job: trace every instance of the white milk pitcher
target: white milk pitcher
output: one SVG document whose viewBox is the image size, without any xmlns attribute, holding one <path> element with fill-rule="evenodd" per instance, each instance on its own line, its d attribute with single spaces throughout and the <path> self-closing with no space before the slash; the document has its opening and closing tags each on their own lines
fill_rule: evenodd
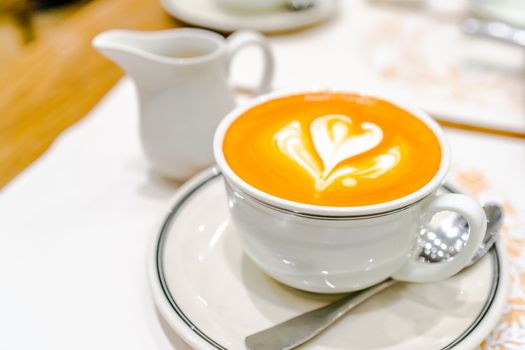
<svg viewBox="0 0 525 350">
<path fill-rule="evenodd" d="M 103 54 L 121 66 L 134 80 L 138 96 L 140 112 L 140 132 L 142 143 L 146 156 L 154 168 L 163 175 L 180 180 L 185 179 L 213 163 L 212 148 L 213 134 L 218 123 L 235 105 L 234 96 L 228 84 L 229 65 L 236 52 L 243 47 L 251 45 L 258 45 L 263 52 L 264 62 L 262 78 L 259 85 L 255 90 L 256 95 L 268 91 L 273 74 L 273 57 L 266 39 L 260 33 L 249 31 L 237 31 L 226 39 L 216 33 L 200 29 L 183 28 L 163 31 L 145 32 L 122 30 L 111 30 L 100 34 L 93 39 L 93 46 Z"/>
</svg>

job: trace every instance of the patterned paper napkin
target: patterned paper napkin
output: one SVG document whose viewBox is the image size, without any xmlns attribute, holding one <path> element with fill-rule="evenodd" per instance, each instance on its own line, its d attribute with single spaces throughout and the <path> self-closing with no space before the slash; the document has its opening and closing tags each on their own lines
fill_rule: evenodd
<svg viewBox="0 0 525 350">
<path fill-rule="evenodd" d="M 501 230 L 502 234 L 501 240 L 509 258 L 509 262 L 511 283 L 508 301 L 503 315 L 499 324 L 479 347 L 480 350 L 525 350 L 525 238 L 523 234 L 525 227 L 523 220 L 518 216 L 518 212 L 508 200 L 502 200 L 500 194 L 493 193 L 492 187 L 481 172 L 474 170 L 453 170 L 450 179 L 467 193 L 476 197 L 482 202 L 489 201 L 497 196 L 503 207 L 504 213 L 504 224 Z"/>
<path fill-rule="evenodd" d="M 517 47 L 467 35 L 461 31 L 461 23 L 469 14 L 469 0 L 409 0 L 421 6 L 404 6 L 401 0 L 357 0 L 339 2 L 340 8 L 336 17 L 324 25 L 290 35 L 269 37 L 276 56 L 276 73 L 273 85 L 278 87 L 333 86 L 363 90 L 369 89 L 405 99 L 414 103 L 426 110 L 449 120 L 506 129 L 525 131 L 525 83 L 523 50 Z M 239 60 L 239 69 L 231 71 L 237 85 L 252 86 L 260 71 L 253 70 L 253 60 L 260 58 L 255 49 L 249 59 Z"/>
</svg>

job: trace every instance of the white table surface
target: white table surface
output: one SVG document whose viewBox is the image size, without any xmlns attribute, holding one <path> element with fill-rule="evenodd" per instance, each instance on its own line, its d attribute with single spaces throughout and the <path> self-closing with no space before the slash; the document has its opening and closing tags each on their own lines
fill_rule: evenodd
<svg viewBox="0 0 525 350">
<path fill-rule="evenodd" d="M 164 327 L 156 312 L 149 294 L 146 276 L 146 255 L 149 242 L 178 184 L 161 179 L 150 172 L 142 156 L 137 135 L 137 117 L 133 100 L 133 88 L 130 80 L 126 79 L 119 83 L 87 117 L 62 135 L 48 152 L 0 192 L 0 327 L 3 331 L 0 337 L 0 349 L 129 349 L 162 349 L 183 348 L 178 338 Z M 470 171 L 480 171 L 492 185 L 494 198 L 511 202 L 518 212 L 525 213 L 525 142 L 516 140 L 448 130 L 454 156 L 454 174 Z"/>
<path fill-rule="evenodd" d="M 180 339 L 166 327 L 156 312 L 149 294 L 146 272 L 146 257 L 148 246 L 178 184 L 160 178 L 150 171 L 141 153 L 137 132 L 138 125 L 133 86 L 127 77 L 119 83 L 86 118 L 62 134 L 47 152 L 0 192 L 0 349 L 12 350 L 21 349 L 186 349 Z M 515 233 L 525 225 L 525 141 L 447 130 L 454 156 L 454 164 L 450 179 L 465 183 L 480 176 L 489 188 L 484 190 L 481 199 L 494 198 L 512 206 L 517 214 L 513 218 Z M 307 33 L 299 33 L 294 45 L 287 46 L 285 37 L 273 37 L 278 67 L 276 85 L 285 86 L 322 81 L 326 84 L 339 83 L 338 69 L 344 68 L 343 56 L 322 57 L 323 61 L 333 57 L 325 66 L 326 72 L 313 69 L 303 70 L 304 65 L 296 66 L 294 58 L 305 44 L 299 43 L 307 38 Z M 339 43 L 326 41 L 327 27 L 308 34 L 327 47 Z M 249 81 L 249 65 L 241 59 L 236 73 Z M 330 26 L 345 25 L 339 19 Z"/>
</svg>

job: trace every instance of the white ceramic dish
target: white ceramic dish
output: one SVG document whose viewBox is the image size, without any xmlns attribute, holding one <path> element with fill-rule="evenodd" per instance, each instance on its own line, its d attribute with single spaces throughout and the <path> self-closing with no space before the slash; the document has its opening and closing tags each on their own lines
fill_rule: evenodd
<svg viewBox="0 0 525 350">
<path fill-rule="evenodd" d="M 486 217 L 481 205 L 474 199 L 464 194 L 436 193 L 445 179 L 450 166 L 451 152 L 443 130 L 431 117 L 414 106 L 373 92 L 355 91 L 334 88 L 275 91 L 255 98 L 251 102 L 238 106 L 225 116 L 216 129 L 213 144 L 214 158 L 225 179 L 231 219 L 239 231 L 244 250 L 257 265 L 269 275 L 286 285 L 306 291 L 322 293 L 338 293 L 355 291 L 378 283 L 389 277 L 400 281 L 417 282 L 439 281 L 454 275 L 462 269 L 474 255 L 481 243 L 486 231 Z M 246 112 L 282 98 L 341 92 L 355 96 L 371 96 L 387 102 L 407 112 L 428 128 L 437 139 L 439 144 L 440 161 L 438 169 L 423 186 L 399 198 L 381 203 L 359 206 L 322 206 L 303 203 L 272 195 L 253 186 L 239 177 L 231 167 L 224 154 L 225 136 L 232 125 Z M 413 243 L 422 223 L 434 214 L 443 211 L 451 211 L 463 216 L 470 227 L 470 234 L 463 249 L 451 260 L 438 264 L 425 264 L 412 259 Z M 323 166 L 310 175 L 315 181 L 315 187 L 326 182 L 323 173 L 330 174 L 328 179 L 344 168 L 335 171 L 338 159 L 330 169 L 331 160 L 342 149 L 339 141 L 324 149 L 316 148 L 321 139 L 330 140 L 332 135 L 312 130 L 314 122 L 333 120 L 334 115 L 326 115 L 309 124 L 311 141 L 315 147 L 312 156 L 321 158 Z M 309 153 L 308 147 L 299 152 L 295 148 L 302 143 L 300 137 L 293 140 L 288 130 L 284 148 L 294 149 L 293 153 Z M 303 167 L 307 163 L 301 155 L 297 160 L 293 154 L 287 154 L 288 161 L 292 159 L 295 165 Z M 349 138 L 344 142 L 351 153 L 359 148 Z M 302 169 L 309 172 L 318 166 L 314 163 Z M 359 183 L 361 179 L 352 175 L 344 175 Z M 346 119 L 335 116 L 339 123 L 346 123 Z M 327 122 L 322 130 L 332 130 Z M 337 183 L 344 183 L 343 178 L 337 178 Z M 352 157 L 348 152 L 341 159 Z"/>
<path fill-rule="evenodd" d="M 525 2 L 522 0 L 472 0 L 470 6 L 471 6 L 471 10 L 474 14 L 490 20 L 501 21 L 521 28 L 525 28 Z"/>
<path fill-rule="evenodd" d="M 197 349 L 244 349 L 244 336 L 334 300 L 340 295 L 321 295 L 303 292 L 287 287 L 268 277 L 255 266 L 243 252 L 234 227 L 230 223 L 222 177 L 216 170 L 210 169 L 193 178 L 178 191 L 154 239 L 149 260 L 150 281 L 154 298 L 160 312 L 169 324 L 184 340 Z M 313 341 L 305 345 L 302 349 L 386 349 L 390 350 L 437 349 L 471 350 L 478 346 L 498 322 L 505 304 L 508 287 L 507 269 L 502 250 L 498 248 L 476 265 L 451 279 L 437 283 L 399 285 L 375 297 L 357 308 L 346 317 Z"/>
<path fill-rule="evenodd" d="M 334 14 L 337 6 L 336 0 L 318 0 L 311 8 L 301 11 L 292 11 L 285 8 L 270 11 L 256 12 L 241 12 L 228 9 L 218 4 L 217 0 L 161 0 L 161 3 L 165 10 L 175 17 L 186 23 L 223 32 L 230 32 L 241 29 L 251 29 L 266 33 L 274 33 L 288 31 L 298 29 L 321 22 Z"/>
</svg>

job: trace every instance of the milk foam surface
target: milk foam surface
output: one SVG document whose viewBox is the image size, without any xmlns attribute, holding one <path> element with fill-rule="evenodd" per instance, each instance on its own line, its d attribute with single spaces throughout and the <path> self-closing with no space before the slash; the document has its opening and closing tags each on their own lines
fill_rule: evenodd
<svg viewBox="0 0 525 350">
<path fill-rule="evenodd" d="M 364 122 L 360 124 L 360 133 L 353 132 L 358 128 L 353 128 L 353 121 L 349 116 L 338 114 L 331 114 L 315 118 L 310 124 L 309 131 L 311 135 L 306 135 L 302 130 L 300 121 L 295 120 L 286 125 L 275 134 L 274 138 L 281 152 L 304 168 L 312 177 L 315 182 L 315 191 L 323 191 L 335 181 L 341 181 L 344 186 L 351 187 L 357 184 L 356 178 L 365 177 L 374 179 L 397 165 L 401 156 L 398 146 L 394 147 L 383 153 L 374 156 L 372 162 L 365 167 L 339 166 L 343 161 L 372 150 L 383 140 L 383 130 L 375 124 L 370 122 Z M 323 163 L 320 167 L 307 144 L 308 136 L 312 139 L 315 151 Z"/>
<path fill-rule="evenodd" d="M 226 162 L 240 178 L 257 189 L 277 197 L 303 203 L 328 206 L 351 206 L 381 203 L 402 197 L 415 191 L 429 182 L 439 169 L 441 158 L 441 147 L 436 136 L 426 124 L 408 112 L 388 102 L 371 97 L 341 93 L 320 92 L 287 96 L 265 102 L 246 111 L 232 123 L 226 133 L 223 146 Z"/>
</svg>

